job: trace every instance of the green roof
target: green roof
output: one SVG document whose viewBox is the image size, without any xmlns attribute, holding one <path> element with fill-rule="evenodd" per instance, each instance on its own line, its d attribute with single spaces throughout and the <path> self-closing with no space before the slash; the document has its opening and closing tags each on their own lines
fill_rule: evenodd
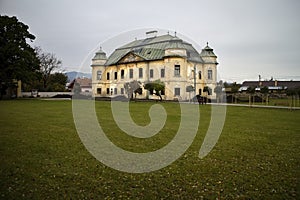
<svg viewBox="0 0 300 200">
<path fill-rule="evenodd" d="M 116 64 L 125 56 L 129 53 L 133 53 L 139 56 L 148 61 L 155 60 L 159 60 L 164 58 L 166 49 L 171 49 L 175 48 L 180 49 L 185 49 L 187 52 L 187 60 L 195 62 L 204 63 L 196 49 L 190 44 L 186 42 L 175 36 L 167 35 L 163 35 L 161 36 L 154 37 L 138 40 L 133 41 L 121 47 L 116 49 L 109 57 L 105 65 L 112 65 Z"/>
<path fill-rule="evenodd" d="M 207 45 L 204 49 L 203 48 L 200 54 L 201 57 L 218 57 L 214 54 L 213 49 L 208 46 L 208 42 Z"/>
<path fill-rule="evenodd" d="M 95 53 L 95 55 L 92 60 L 106 60 L 107 59 L 106 54 L 103 50 L 102 52 L 102 48 L 100 46 L 100 50 Z"/>
</svg>

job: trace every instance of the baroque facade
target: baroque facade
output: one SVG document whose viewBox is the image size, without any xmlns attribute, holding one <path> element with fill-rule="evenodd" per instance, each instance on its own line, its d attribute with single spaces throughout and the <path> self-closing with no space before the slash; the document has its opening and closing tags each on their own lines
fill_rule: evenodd
<svg viewBox="0 0 300 200">
<path fill-rule="evenodd" d="M 162 97 L 166 100 L 188 100 L 193 96 L 197 94 L 211 98 L 215 98 L 214 87 L 215 89 L 217 78 L 217 57 L 214 53 L 212 48 L 207 45 L 199 54 L 195 48 L 190 44 L 175 36 L 167 34 L 159 36 L 153 35 L 140 40 L 135 40 L 125 45 L 118 48 L 107 58 L 106 53 L 101 49 L 97 52 L 92 60 L 92 92 L 94 97 L 113 97 L 119 95 L 123 95 L 127 96 L 124 86 L 125 84 L 135 80 L 140 82 L 143 90 L 142 94 L 136 96 L 139 98 L 147 98 L 154 99 L 158 97 L 153 95 L 143 88 L 146 83 L 159 80 L 165 84 L 165 91 L 162 92 Z M 156 34 L 156 30 L 147 33 Z M 189 88 L 193 88 L 193 93 Z"/>
</svg>

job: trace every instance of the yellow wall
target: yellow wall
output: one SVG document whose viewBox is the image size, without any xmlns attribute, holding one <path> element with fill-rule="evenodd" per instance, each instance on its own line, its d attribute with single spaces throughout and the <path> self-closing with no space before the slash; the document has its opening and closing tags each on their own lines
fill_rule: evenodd
<svg viewBox="0 0 300 200">
<path fill-rule="evenodd" d="M 197 95 L 200 88 L 203 91 L 204 86 L 209 86 L 213 90 L 216 84 L 216 64 L 205 64 L 188 62 L 185 58 L 181 57 L 170 57 L 163 60 L 143 62 L 130 63 L 104 67 L 104 65 L 92 66 L 92 84 L 93 96 L 112 96 L 105 93 L 108 87 L 110 91 L 117 87 L 117 95 L 121 95 L 121 88 L 124 88 L 124 84 L 131 81 L 136 80 L 141 82 L 144 84 L 145 82 L 152 81 L 159 79 L 164 82 L 166 87 L 164 99 L 169 100 L 178 99 L 183 100 L 187 100 L 191 97 L 187 91 L 186 93 L 186 87 L 190 85 L 194 86 L 194 65 L 196 65 L 196 93 Z M 180 76 L 176 77 L 174 74 L 174 65 L 180 65 Z M 207 77 L 208 76 L 207 72 L 209 69 L 213 71 L 213 80 L 208 80 Z M 102 79 L 96 81 L 98 69 L 102 71 Z M 174 88 L 180 88 L 180 96 L 174 96 Z M 145 98 L 147 94 L 147 90 L 143 90 L 143 94 L 136 97 L 138 98 Z M 143 77 L 139 79 L 139 68 L 143 68 Z M 163 79 L 161 76 L 161 70 L 163 67 L 165 70 L 165 76 Z M 133 78 L 129 78 L 129 70 L 133 68 Z M 153 71 L 154 77 L 150 79 L 150 69 L 154 70 Z M 102 88 L 102 94 L 97 94 L 97 88 Z M 121 79 L 121 70 L 124 70 L 124 79 Z M 200 70 L 202 73 L 202 79 L 199 79 L 198 74 Z M 114 73 L 117 72 L 118 76 L 116 80 L 114 78 Z M 110 80 L 107 80 L 107 75 L 108 71 L 110 74 Z M 210 98 L 214 98 L 215 94 L 213 94 Z M 191 96 L 192 97 L 196 94 L 192 93 Z"/>
</svg>

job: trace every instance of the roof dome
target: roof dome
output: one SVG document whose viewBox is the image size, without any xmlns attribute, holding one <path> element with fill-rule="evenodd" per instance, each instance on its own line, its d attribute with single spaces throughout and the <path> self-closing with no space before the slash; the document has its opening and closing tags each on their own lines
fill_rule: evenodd
<svg viewBox="0 0 300 200">
<path fill-rule="evenodd" d="M 214 53 L 212 48 L 208 46 L 208 42 L 207 41 L 207 46 L 203 49 L 202 50 L 200 54 L 201 57 L 217 57 Z"/>
<path fill-rule="evenodd" d="M 96 52 L 94 58 L 91 60 L 107 60 L 106 54 L 103 50 L 102 52 L 102 47 L 100 47 L 100 50 Z"/>
<path fill-rule="evenodd" d="M 147 61 L 164 59 L 165 55 L 165 51 L 169 49 L 177 49 L 186 50 L 187 60 L 196 62 L 203 63 L 203 61 L 200 56 L 196 49 L 190 44 L 175 36 L 173 36 L 169 35 L 164 35 L 138 40 L 136 40 L 118 48 L 110 55 L 105 64 L 106 66 L 113 65 L 117 63 L 125 56 L 129 53 L 133 53 Z"/>
<path fill-rule="evenodd" d="M 165 47 L 165 49 L 172 48 L 185 49 L 185 46 L 183 44 L 183 40 L 182 40 L 177 37 L 174 37 L 170 39 L 169 42 Z"/>
</svg>

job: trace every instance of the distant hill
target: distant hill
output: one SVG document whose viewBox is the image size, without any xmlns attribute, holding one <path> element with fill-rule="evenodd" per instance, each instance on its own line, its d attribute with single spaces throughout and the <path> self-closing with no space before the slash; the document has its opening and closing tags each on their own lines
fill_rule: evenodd
<svg viewBox="0 0 300 200">
<path fill-rule="evenodd" d="M 85 73 L 73 71 L 69 72 L 66 72 L 65 74 L 68 78 L 68 82 L 70 82 L 76 78 L 81 78 L 85 77 L 88 78 L 92 78 L 92 74 L 90 73 Z"/>
</svg>

